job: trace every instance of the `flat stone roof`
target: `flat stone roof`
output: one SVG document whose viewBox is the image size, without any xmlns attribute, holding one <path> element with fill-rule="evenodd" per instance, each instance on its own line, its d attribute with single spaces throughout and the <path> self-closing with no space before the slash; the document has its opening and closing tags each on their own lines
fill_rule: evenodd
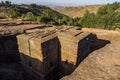
<svg viewBox="0 0 120 80">
<path fill-rule="evenodd" d="M 76 42 L 78 42 L 83 39 L 90 35 L 90 33 L 88 32 L 84 32 L 81 30 L 75 27 L 70 27 L 72 28 L 68 28 L 65 30 L 59 31 L 58 34 L 60 37 L 64 37 L 70 39 L 71 39 Z"/>
<path fill-rule="evenodd" d="M 40 28 L 49 26 L 51 25 L 41 24 L 25 24 L 21 25 L 9 26 L 0 26 L 0 37 L 5 36 L 13 35 L 17 34 L 24 33 L 25 30 L 29 29 Z"/>
</svg>

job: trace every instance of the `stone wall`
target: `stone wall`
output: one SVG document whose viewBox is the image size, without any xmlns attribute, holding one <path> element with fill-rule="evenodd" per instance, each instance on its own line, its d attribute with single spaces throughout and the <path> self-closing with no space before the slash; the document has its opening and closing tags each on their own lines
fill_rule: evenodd
<svg viewBox="0 0 120 80">
<path fill-rule="evenodd" d="M 17 40 L 15 35 L 11 35 L 13 36 L 8 36 L 0 37 L 0 80 L 23 80 L 22 71 L 21 72 L 20 58 L 18 49 Z"/>
<path fill-rule="evenodd" d="M 19 54 L 17 42 L 16 36 L 12 35 L 14 36 L 8 36 L 0 37 L 0 62 L 3 63 L 8 63 L 13 62 L 11 63 L 15 62 L 18 62 L 19 64 Z"/>
<path fill-rule="evenodd" d="M 90 45 L 89 43 L 89 39 L 90 33 L 85 33 L 80 30 L 74 29 L 76 28 L 70 28 L 72 29 L 65 30 L 61 32 L 58 32 L 58 36 L 61 44 L 61 54 L 62 52 L 61 57 L 62 55 L 61 60 L 64 62 L 66 62 L 76 65 L 81 62 L 82 58 L 82 56 L 88 54 Z"/>
</svg>

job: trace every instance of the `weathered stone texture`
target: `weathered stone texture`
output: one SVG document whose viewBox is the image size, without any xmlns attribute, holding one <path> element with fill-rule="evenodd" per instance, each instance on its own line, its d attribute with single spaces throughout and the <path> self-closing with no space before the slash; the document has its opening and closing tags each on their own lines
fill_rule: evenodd
<svg viewBox="0 0 120 80">
<path fill-rule="evenodd" d="M 71 64 L 77 65 L 82 59 L 80 58 L 84 56 L 82 55 L 86 55 L 89 51 L 89 46 L 91 46 L 87 43 L 89 43 L 89 35 L 91 34 L 87 33 L 81 32 L 81 30 L 78 30 L 74 28 L 69 28 L 69 29 L 59 32 L 58 31 L 58 35 L 61 45 L 61 54 L 62 52 L 61 56 L 63 56 L 61 58 L 63 62 L 67 62 L 66 61 L 69 63 L 73 63 Z"/>
<path fill-rule="evenodd" d="M 21 54 L 21 62 L 26 65 L 32 68 L 32 69 L 45 76 L 49 74 L 50 71 L 56 67 L 57 67 L 58 63 L 59 65 L 60 59 L 60 49 L 59 51 L 60 47 L 59 41 L 56 35 L 55 31 L 47 31 L 49 32 L 41 33 L 34 33 L 26 34 L 18 35 L 17 37 L 19 46 L 19 50 Z"/>
<path fill-rule="evenodd" d="M 19 54 L 18 49 L 17 40 L 15 36 L 3 36 L 5 37 L 0 37 L 0 62 L 2 63 L 6 62 L 4 63 L 8 62 L 6 63 L 11 62 L 19 62 Z"/>
<path fill-rule="evenodd" d="M 85 33 L 78 29 L 79 28 L 71 27 L 65 27 L 57 28 L 51 27 L 53 28 L 48 27 L 48 28 L 35 29 L 29 30 L 25 30 L 26 34 L 22 34 L 17 36 L 18 41 L 19 49 L 21 56 L 21 63 L 25 65 L 30 68 L 31 68 L 31 70 L 38 72 L 42 77 L 44 76 L 47 80 L 50 79 L 52 79 L 53 74 L 55 75 L 59 72 L 55 69 L 58 68 L 59 63 L 62 63 L 62 67 L 66 69 L 61 69 L 66 73 L 70 71 L 69 69 L 67 72 L 66 67 L 67 69 L 70 64 L 71 66 L 72 71 L 85 57 L 88 53 L 89 49 L 89 38 L 90 34 L 89 33 Z"/>
</svg>

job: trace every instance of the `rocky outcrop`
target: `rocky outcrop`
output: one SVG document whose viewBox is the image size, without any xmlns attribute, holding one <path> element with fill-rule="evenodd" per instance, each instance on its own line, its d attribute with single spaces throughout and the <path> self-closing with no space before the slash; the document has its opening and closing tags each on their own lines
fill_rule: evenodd
<svg viewBox="0 0 120 80">
<path fill-rule="evenodd" d="M 119 46 L 120 42 L 120 34 L 118 32 L 112 31 L 92 29 L 84 29 L 84 31 L 94 32 L 92 33 L 96 34 L 99 38 L 106 40 L 110 40 L 111 43 L 105 46 L 105 47 L 98 50 L 94 51 L 91 53 L 90 54 L 76 69 L 72 74 L 61 79 L 62 80 L 120 80 L 120 44 Z"/>
<path fill-rule="evenodd" d="M 18 35 L 17 36 L 18 43 L 21 60 L 21 62 L 26 68 L 26 72 L 33 74 L 33 72 L 38 73 L 39 77 L 34 79 L 39 80 L 40 80 L 39 78 L 47 80 L 51 80 L 57 76 L 56 74 L 63 76 L 67 74 L 70 74 L 76 67 L 89 53 L 90 46 L 89 41 L 89 37 L 90 39 L 91 35 L 90 33 L 86 33 L 82 31 L 78 28 L 76 27 L 61 27 L 61 29 L 50 27 L 51 28 L 48 27 L 41 29 L 36 29 L 26 30 L 24 34 Z M 36 76 L 32 75 L 30 76 L 34 76 L 34 77 Z M 31 68 L 31 73 L 30 71 Z"/>
</svg>

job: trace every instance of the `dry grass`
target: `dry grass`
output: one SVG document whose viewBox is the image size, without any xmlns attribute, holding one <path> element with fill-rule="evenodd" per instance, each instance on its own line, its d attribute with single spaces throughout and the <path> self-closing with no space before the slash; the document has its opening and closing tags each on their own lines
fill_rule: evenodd
<svg viewBox="0 0 120 80">
<path fill-rule="evenodd" d="M 90 6 L 85 6 L 71 7 L 54 7 L 53 9 L 68 16 L 75 18 L 76 17 L 82 17 L 84 14 L 86 10 L 87 10 L 92 13 L 96 13 L 99 7 L 103 6 L 101 5 L 88 5 Z"/>
</svg>

